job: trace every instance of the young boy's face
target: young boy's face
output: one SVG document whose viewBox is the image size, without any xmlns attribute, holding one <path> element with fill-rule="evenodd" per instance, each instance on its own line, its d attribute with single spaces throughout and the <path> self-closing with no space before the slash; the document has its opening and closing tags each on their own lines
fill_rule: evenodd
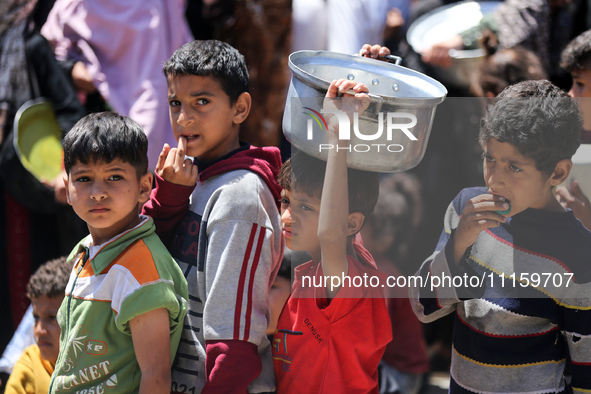
<svg viewBox="0 0 591 394">
<path fill-rule="evenodd" d="M 139 224 L 139 208 L 149 197 L 152 181 L 152 174 L 148 172 L 138 180 L 136 169 L 130 164 L 116 159 L 109 163 L 91 161 L 87 164 L 76 162 L 71 168 L 66 184 L 66 190 L 69 202 L 78 216 L 87 223 L 94 245 L 102 244 L 118 234 Z"/>
<path fill-rule="evenodd" d="M 244 112 L 244 96 L 248 93 L 243 93 L 235 103 L 231 104 L 230 99 L 216 79 L 210 76 L 179 75 L 167 77 L 168 91 L 169 113 L 175 140 L 182 136 L 187 139 L 187 148 L 186 155 L 198 158 L 206 162 L 215 160 L 239 147 L 239 124 L 248 116 L 248 111 Z M 250 101 L 248 101 L 248 110 L 250 107 Z"/>
<path fill-rule="evenodd" d="M 283 234 L 286 240 L 286 244 L 289 249 L 297 251 L 305 251 L 309 253 L 314 261 L 319 261 L 320 257 L 320 244 L 317 236 L 320 205 L 320 199 L 300 192 L 284 190 L 281 193 L 281 215 Z"/>
<path fill-rule="evenodd" d="M 583 127 L 587 130 L 591 130 L 591 70 L 574 69 L 571 73 L 573 81 L 571 88 L 568 93 L 571 97 L 578 98 L 587 98 L 578 100 L 580 110 L 583 115 L 584 123 Z"/>
<path fill-rule="evenodd" d="M 39 347 L 42 358 L 55 364 L 59 353 L 59 346 L 60 328 L 56 319 L 57 314 L 64 297 L 49 297 L 42 295 L 31 300 L 35 322 L 34 329 L 34 337 L 35 341 Z"/>
<path fill-rule="evenodd" d="M 520 154 L 514 146 L 506 142 L 502 143 L 491 137 L 483 146 L 484 166 L 484 177 L 488 190 L 491 194 L 504 197 L 511 204 L 511 212 L 503 216 L 510 217 L 529 208 L 548 210 L 560 210 L 560 205 L 552 193 L 551 177 L 547 177 L 538 170 L 534 161 Z"/>
</svg>

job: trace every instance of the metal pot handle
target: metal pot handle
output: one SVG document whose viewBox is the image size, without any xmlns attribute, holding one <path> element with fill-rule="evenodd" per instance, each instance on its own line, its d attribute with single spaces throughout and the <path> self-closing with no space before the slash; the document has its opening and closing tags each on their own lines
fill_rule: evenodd
<svg viewBox="0 0 591 394">
<path fill-rule="evenodd" d="M 386 61 L 395 65 L 400 65 L 402 58 L 398 56 L 392 55 L 388 55 L 384 56 L 378 56 L 377 59 L 380 60 Z M 372 57 L 369 55 L 363 55 L 363 57 Z"/>
<path fill-rule="evenodd" d="M 392 55 L 387 55 L 383 57 L 378 57 L 384 59 L 390 63 L 392 63 L 396 65 L 400 65 L 402 58 L 398 56 Z"/>
</svg>

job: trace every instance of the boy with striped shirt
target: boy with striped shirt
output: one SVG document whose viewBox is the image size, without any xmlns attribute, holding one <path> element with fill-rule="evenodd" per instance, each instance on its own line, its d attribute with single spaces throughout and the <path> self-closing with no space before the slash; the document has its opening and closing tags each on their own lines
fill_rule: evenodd
<svg viewBox="0 0 591 394">
<path fill-rule="evenodd" d="M 455 314 L 450 393 L 530 392 L 535 393 L 589 392 L 591 388 L 591 272 L 589 261 L 591 254 L 591 234 L 570 211 L 562 207 L 552 190 L 567 178 L 572 166 L 571 157 L 579 146 L 581 116 L 575 101 L 548 81 L 526 81 L 505 88 L 493 106 L 489 107 L 481 123 L 479 139 L 482 146 L 485 187 L 463 189 L 450 205 L 445 216 L 443 231 L 435 251 L 416 273 L 432 284 L 434 278 L 478 278 L 482 284 L 474 287 L 475 281 L 452 280 L 455 285 L 414 287 L 411 291 L 411 301 L 416 314 L 424 322 L 430 322 L 451 313 Z"/>
</svg>

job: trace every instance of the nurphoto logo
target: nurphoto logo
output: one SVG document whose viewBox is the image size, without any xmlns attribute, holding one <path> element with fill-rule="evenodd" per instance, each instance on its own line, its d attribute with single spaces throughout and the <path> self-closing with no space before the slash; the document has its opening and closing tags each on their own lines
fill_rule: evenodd
<svg viewBox="0 0 591 394">
<path fill-rule="evenodd" d="M 402 133 L 411 141 L 417 141 L 417 138 L 412 134 L 411 130 L 417 123 L 417 119 L 414 114 L 405 112 L 389 112 L 385 113 L 381 112 L 378 114 L 377 131 L 372 133 L 367 129 L 366 125 L 374 122 L 364 122 L 363 133 L 360 129 L 359 113 L 355 113 L 353 119 L 353 127 L 351 128 L 350 120 L 346 113 L 335 109 L 323 109 L 317 111 L 309 107 L 302 107 L 310 112 L 302 112 L 312 118 L 307 120 L 307 140 L 313 140 L 314 136 L 315 122 L 320 130 L 325 133 L 328 127 L 326 120 L 322 114 L 331 114 L 336 116 L 339 124 L 339 140 L 352 140 L 351 129 L 357 140 L 375 142 L 373 143 L 358 143 L 350 145 L 347 147 L 340 147 L 329 144 L 319 144 L 319 151 L 335 149 L 340 150 L 347 150 L 350 152 L 379 152 L 382 150 L 390 152 L 401 152 L 404 148 L 402 144 L 388 143 L 392 141 L 395 133 Z M 401 123 L 401 121 L 406 121 L 406 123 Z M 379 141 L 385 143 L 375 143 Z"/>
</svg>

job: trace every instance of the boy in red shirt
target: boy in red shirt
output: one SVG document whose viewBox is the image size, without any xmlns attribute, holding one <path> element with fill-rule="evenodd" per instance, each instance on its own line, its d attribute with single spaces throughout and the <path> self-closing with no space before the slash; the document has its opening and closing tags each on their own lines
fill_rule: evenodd
<svg viewBox="0 0 591 394">
<path fill-rule="evenodd" d="M 296 268 L 292 293 L 281 314 L 273 340 L 273 357 L 278 393 L 378 392 L 377 367 L 387 344 L 392 337 L 388 314 L 381 289 L 354 285 L 360 278 L 381 278 L 371 256 L 356 236 L 366 217 L 373 211 L 378 195 L 378 174 L 346 169 L 346 148 L 348 141 L 338 140 L 338 130 L 331 122 L 333 118 L 328 120 L 328 142 L 343 149 L 331 150 L 326 163 L 297 152 L 283 166 L 278 180 L 283 187 L 281 205 L 283 232 L 288 247 L 293 250 L 302 250 L 311 254 L 312 260 Z M 345 112 L 352 118 L 352 113 L 364 110 L 369 103 L 366 85 L 346 80 L 332 81 L 326 96 L 325 109 L 330 106 Z M 333 100 L 339 91 L 345 94 L 342 101 Z M 350 278 L 350 283 L 336 283 L 336 279 Z M 318 286 L 326 277 L 329 283 Z M 351 88 L 356 95 L 346 94 Z"/>
</svg>

